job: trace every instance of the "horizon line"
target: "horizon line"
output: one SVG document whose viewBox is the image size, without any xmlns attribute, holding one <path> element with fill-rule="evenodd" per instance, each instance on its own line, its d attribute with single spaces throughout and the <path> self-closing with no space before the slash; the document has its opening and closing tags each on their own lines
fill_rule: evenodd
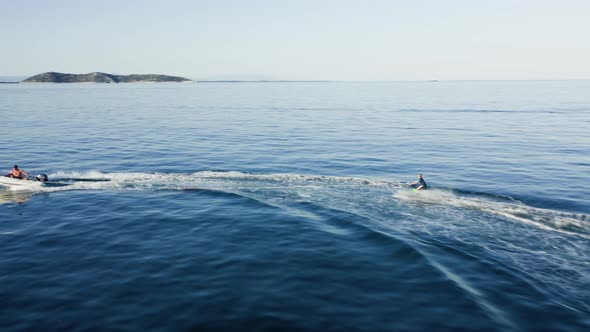
<svg viewBox="0 0 590 332">
<path fill-rule="evenodd" d="M 550 78 L 528 79 L 456 79 L 390 79 L 368 80 L 338 79 L 340 80 L 328 79 L 258 79 L 260 80 L 252 79 L 196 79 L 188 78 L 195 83 L 276 83 L 286 83 L 290 82 L 295 83 L 334 83 L 339 82 L 344 83 L 348 82 L 352 83 L 357 82 L 372 82 L 376 83 L 397 82 L 430 82 L 434 83 L 439 82 L 460 82 L 471 81 L 475 82 L 482 81 L 585 81 L 590 80 L 590 78 Z M 25 79 L 33 76 L 25 75 L 0 75 L 0 83 L 17 83 L 21 81 L 7 81 L 1 80 L 1 78 L 21 78 Z M 161 74 L 165 76 L 169 74 Z"/>
</svg>

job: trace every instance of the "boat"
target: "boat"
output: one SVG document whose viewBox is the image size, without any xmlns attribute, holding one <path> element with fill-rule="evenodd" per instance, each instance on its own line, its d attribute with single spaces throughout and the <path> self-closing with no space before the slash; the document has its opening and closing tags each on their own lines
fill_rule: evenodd
<svg viewBox="0 0 590 332">
<path fill-rule="evenodd" d="M 9 189 L 18 190 L 30 190 L 42 187 L 44 184 L 46 177 L 46 175 L 44 179 L 41 175 L 35 178 L 35 180 L 23 179 L 13 178 L 5 176 L 0 176 L 0 186 L 8 187 Z"/>
</svg>

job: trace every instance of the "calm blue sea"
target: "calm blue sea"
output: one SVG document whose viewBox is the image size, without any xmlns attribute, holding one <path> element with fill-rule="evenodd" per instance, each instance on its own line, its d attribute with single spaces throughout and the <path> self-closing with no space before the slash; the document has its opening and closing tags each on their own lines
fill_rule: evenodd
<svg viewBox="0 0 590 332">
<path fill-rule="evenodd" d="M 412 331 L 589 331 L 590 323 L 590 81 L 445 81 L 433 82 L 209 83 L 181 84 L 0 84 L 0 171 L 6 174 L 15 163 L 32 174 L 47 173 L 52 184 L 30 191 L 0 190 L 0 330 L 5 331 Z M 421 172 L 431 189 L 415 193 L 405 186 Z"/>
</svg>

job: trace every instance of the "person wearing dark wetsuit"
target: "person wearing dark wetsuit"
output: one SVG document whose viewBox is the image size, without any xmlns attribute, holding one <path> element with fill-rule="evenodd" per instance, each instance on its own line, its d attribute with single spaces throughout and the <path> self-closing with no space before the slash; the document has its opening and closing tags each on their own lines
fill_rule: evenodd
<svg viewBox="0 0 590 332">
<path fill-rule="evenodd" d="M 423 178 L 422 174 L 419 174 L 418 177 L 418 181 L 416 181 L 410 184 L 412 186 L 417 186 L 416 189 L 417 190 L 424 190 L 428 188 L 428 186 L 424 179 Z"/>
</svg>

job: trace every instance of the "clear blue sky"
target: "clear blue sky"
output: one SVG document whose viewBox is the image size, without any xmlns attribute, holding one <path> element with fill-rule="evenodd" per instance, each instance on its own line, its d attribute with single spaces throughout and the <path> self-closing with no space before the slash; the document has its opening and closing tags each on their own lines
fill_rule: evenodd
<svg viewBox="0 0 590 332">
<path fill-rule="evenodd" d="M 48 71 L 79 73 L 98 71 L 117 73 L 155 73 L 180 75 L 196 79 L 263 79 L 394 80 L 462 79 L 590 79 L 590 0 L 419 0 L 391 1 L 271 0 L 151 1 L 141 0 L 111 1 L 22 0 L 16 1 L 0 0 L 0 75 L 30 75 Z"/>
</svg>

